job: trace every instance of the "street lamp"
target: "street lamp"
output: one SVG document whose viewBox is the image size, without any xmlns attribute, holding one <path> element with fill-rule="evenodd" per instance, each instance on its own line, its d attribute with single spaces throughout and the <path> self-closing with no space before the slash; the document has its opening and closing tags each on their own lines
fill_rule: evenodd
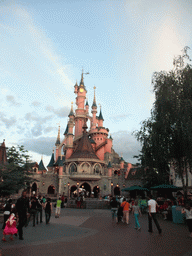
<svg viewBox="0 0 192 256">
<path fill-rule="evenodd" d="M 68 181 L 68 198 L 70 198 L 69 188 L 70 184 Z"/>
<path fill-rule="evenodd" d="M 79 182 L 77 182 L 77 196 L 79 196 Z"/>
<path fill-rule="evenodd" d="M 111 182 L 111 194 L 113 197 L 113 182 Z"/>
</svg>

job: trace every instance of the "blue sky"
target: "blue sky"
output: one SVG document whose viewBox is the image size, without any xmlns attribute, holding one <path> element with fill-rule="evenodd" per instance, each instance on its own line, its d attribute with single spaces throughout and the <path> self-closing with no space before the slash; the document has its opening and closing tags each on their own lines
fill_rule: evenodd
<svg viewBox="0 0 192 256">
<path fill-rule="evenodd" d="M 96 102 L 101 104 L 105 127 L 109 128 L 113 141 L 115 151 L 120 154 L 122 153 L 125 160 L 134 163 L 133 155 L 138 155 L 141 146 L 131 134 L 135 130 L 139 130 L 141 121 L 149 117 L 154 100 L 151 83 L 151 78 L 154 71 L 167 70 L 171 69 L 173 57 L 181 53 L 181 49 L 185 46 L 191 47 L 192 21 L 192 1 L 129 0 L 125 1 L 116 0 L 86 0 L 24 1 L 20 1 L 0 1 L 0 8 L 0 97 L 1 102 L 0 119 L 0 141 L 6 140 L 7 146 L 24 144 L 34 161 L 40 162 L 42 153 L 45 165 L 47 165 L 57 136 L 58 122 L 61 126 L 61 138 L 66 127 L 68 114 L 70 109 L 71 101 L 75 101 L 74 87 L 75 82 L 80 80 L 82 67 L 90 74 L 85 77 L 89 105 L 92 106 L 93 96 L 93 87 L 96 86 Z"/>
</svg>

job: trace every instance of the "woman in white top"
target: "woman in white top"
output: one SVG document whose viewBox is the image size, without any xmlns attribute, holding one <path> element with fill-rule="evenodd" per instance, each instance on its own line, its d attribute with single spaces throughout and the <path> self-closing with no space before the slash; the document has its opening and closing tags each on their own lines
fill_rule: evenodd
<svg viewBox="0 0 192 256">
<path fill-rule="evenodd" d="M 184 207 L 181 211 L 182 214 L 185 214 L 186 218 L 186 221 L 189 229 L 190 235 L 191 238 L 192 236 L 192 208 L 191 208 L 189 203 L 187 203 L 185 207 L 185 209 Z"/>
</svg>

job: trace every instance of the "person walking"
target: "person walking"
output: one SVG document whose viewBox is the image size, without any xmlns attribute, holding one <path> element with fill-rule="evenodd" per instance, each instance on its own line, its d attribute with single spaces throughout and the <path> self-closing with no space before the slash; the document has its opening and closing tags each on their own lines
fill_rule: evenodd
<svg viewBox="0 0 192 256">
<path fill-rule="evenodd" d="M 47 200 L 45 204 L 45 220 L 46 224 L 50 224 L 49 223 L 51 216 L 52 210 L 52 206 L 51 199 L 49 198 L 47 198 Z"/>
<path fill-rule="evenodd" d="M 23 226 L 26 225 L 27 221 L 27 214 L 29 210 L 30 206 L 29 208 L 29 201 L 27 197 L 26 196 L 26 191 L 23 191 L 22 194 L 22 196 L 17 200 L 16 205 L 16 209 L 18 214 L 19 220 L 18 231 L 19 235 L 19 239 L 21 240 L 25 239 L 23 237 Z"/>
<path fill-rule="evenodd" d="M 160 235 L 162 233 L 162 229 L 161 229 L 156 217 L 156 207 L 158 207 L 158 206 L 157 202 L 153 199 L 152 200 L 152 195 L 149 195 L 148 208 L 148 225 L 149 227 L 148 232 L 152 232 L 151 233 L 153 232 L 152 227 L 152 218 L 153 220 L 154 221 Z"/>
<path fill-rule="evenodd" d="M 123 221 L 126 221 L 126 224 L 129 224 L 129 211 L 130 205 L 126 200 L 126 198 L 124 198 L 122 203 L 121 206 L 122 208 L 123 206 Z"/>
<path fill-rule="evenodd" d="M 42 223 L 42 206 L 43 202 L 41 196 L 40 194 L 37 199 L 37 225 L 39 220 L 39 214 L 40 216 L 40 223 Z"/>
<path fill-rule="evenodd" d="M 189 203 L 187 203 L 185 207 L 185 209 L 184 207 L 181 211 L 182 214 L 185 214 L 186 218 L 187 225 L 190 233 L 190 237 L 192 237 L 192 209 Z"/>
<path fill-rule="evenodd" d="M 4 230 L 5 226 L 6 226 L 6 222 L 8 219 L 11 213 L 12 205 L 12 198 L 11 200 L 10 198 L 4 206 L 4 221 L 2 229 Z"/>
<path fill-rule="evenodd" d="M 113 197 L 110 203 L 112 216 L 112 220 L 116 219 L 114 220 L 117 222 L 118 222 L 117 215 L 118 207 L 118 203 L 115 197 Z"/>
<path fill-rule="evenodd" d="M 16 221 L 15 214 L 13 213 L 11 213 L 8 219 L 7 219 L 5 228 L 4 228 L 2 241 L 6 242 L 5 235 L 10 235 L 10 240 L 14 240 L 13 237 L 14 234 L 17 234 L 18 230 L 16 227 Z"/>
<path fill-rule="evenodd" d="M 31 217 L 32 215 L 33 217 L 33 227 L 35 227 L 35 218 L 37 221 L 37 226 L 38 224 L 37 206 L 37 199 L 34 195 L 31 199 L 30 214 L 30 216 L 28 220 L 28 224 L 27 225 L 29 224 Z"/>
<path fill-rule="evenodd" d="M 56 203 L 56 205 L 55 218 L 59 218 L 61 209 L 61 205 L 62 201 L 60 195 Z"/>
<path fill-rule="evenodd" d="M 141 230 L 141 229 L 138 219 L 139 213 L 141 216 L 140 206 L 139 208 L 138 203 L 136 200 L 135 203 L 132 207 L 132 213 L 134 214 L 135 220 L 135 229 L 140 230 Z"/>
</svg>

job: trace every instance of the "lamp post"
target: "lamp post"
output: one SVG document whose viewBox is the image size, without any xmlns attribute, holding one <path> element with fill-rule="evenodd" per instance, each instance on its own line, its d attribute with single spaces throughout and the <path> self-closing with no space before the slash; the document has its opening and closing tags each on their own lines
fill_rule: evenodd
<svg viewBox="0 0 192 256">
<path fill-rule="evenodd" d="M 79 196 L 79 182 L 77 182 L 77 196 Z"/>
<path fill-rule="evenodd" d="M 69 190 L 70 183 L 68 181 L 68 199 L 70 199 L 70 195 Z"/>
<path fill-rule="evenodd" d="M 116 185 L 116 186 L 119 190 L 119 197 L 120 195 L 120 191 L 119 184 Z"/>
<path fill-rule="evenodd" d="M 113 182 L 111 182 L 111 194 L 113 197 Z"/>
</svg>

